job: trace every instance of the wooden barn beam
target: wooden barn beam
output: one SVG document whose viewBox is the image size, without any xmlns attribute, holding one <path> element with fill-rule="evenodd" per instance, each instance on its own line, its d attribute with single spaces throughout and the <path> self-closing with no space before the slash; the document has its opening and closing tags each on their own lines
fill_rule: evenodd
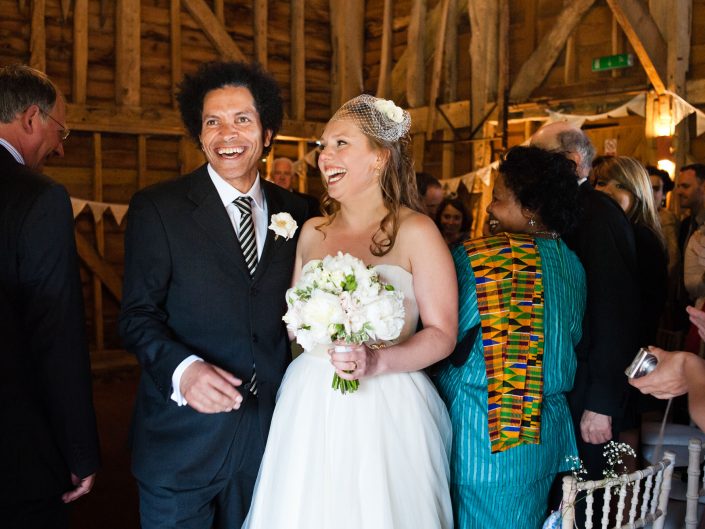
<svg viewBox="0 0 705 529">
<path fill-rule="evenodd" d="M 178 85 L 181 81 L 182 77 L 181 16 L 181 0 L 170 0 L 170 54 L 171 76 L 171 88 L 172 106 L 177 109 L 178 105 L 176 97 L 178 89 Z"/>
<path fill-rule="evenodd" d="M 690 59 L 692 22 L 692 0 L 674 0 L 669 3 L 672 9 L 668 17 L 670 24 L 668 41 L 667 62 L 667 87 L 672 91 L 680 94 L 684 94 L 686 83 L 686 76 Z"/>
<path fill-rule="evenodd" d="M 305 0 L 292 0 L 291 5 L 291 115 L 294 120 L 301 120 L 305 119 L 306 100 L 306 75 L 305 52 Z"/>
<path fill-rule="evenodd" d="M 391 95 L 391 76 L 393 57 L 393 0 L 384 0 L 383 24 L 382 43 L 380 58 L 380 74 L 377 87 L 376 97 L 388 99 Z"/>
<path fill-rule="evenodd" d="M 583 16 L 594 4 L 596 0 L 575 0 L 563 8 L 551 30 L 544 38 L 528 59 L 522 66 L 511 88 L 510 97 L 511 101 L 522 101 L 528 99 L 532 92 L 542 83 L 564 47 L 568 38 Z"/>
<path fill-rule="evenodd" d="M 663 94 L 666 90 L 667 52 L 667 45 L 656 23 L 650 14 L 646 5 L 640 0 L 606 0 L 608 4 L 618 21 L 641 63 L 651 83 L 658 94 Z"/>
<path fill-rule="evenodd" d="M 79 104 L 85 104 L 86 100 L 87 69 L 88 65 L 88 0 L 75 0 L 73 15 L 73 61 L 72 84 L 72 102 Z"/>
<path fill-rule="evenodd" d="M 499 28 L 499 3 L 476 0 L 470 0 L 467 5 L 471 29 L 471 38 L 469 50 L 469 54 L 472 67 L 471 83 L 472 117 L 472 127 L 475 128 L 486 114 L 488 103 L 494 103 L 497 99 L 497 87 L 499 66 L 498 62 Z"/>
<path fill-rule="evenodd" d="M 426 131 L 426 139 L 431 140 L 434 129 L 436 111 L 435 106 L 438 101 L 441 80 L 443 73 L 444 55 L 446 40 L 446 33 L 449 21 L 448 20 L 450 0 L 442 0 L 443 9 L 441 15 L 441 24 L 437 36 L 431 80 L 429 99 L 429 111 L 427 116 Z"/>
<path fill-rule="evenodd" d="M 101 257 L 91 243 L 80 232 L 75 232 L 75 236 L 78 254 L 80 258 L 92 273 L 96 275 L 102 282 L 111 294 L 119 301 L 122 296 L 122 279 L 115 269 Z"/>
<path fill-rule="evenodd" d="M 183 4 L 197 23 L 199 24 L 203 32 L 223 58 L 231 60 L 246 61 L 246 57 L 230 36 L 221 20 L 218 19 L 208 6 L 204 0 L 182 0 Z"/>
<path fill-rule="evenodd" d="M 501 136 L 501 145 L 504 152 L 508 147 L 508 128 L 510 77 L 510 44 L 509 40 L 510 24 L 510 15 L 509 0 L 499 0 L 499 27 L 498 61 L 499 69 L 498 75 L 497 102 L 497 115 L 499 135 Z"/>
<path fill-rule="evenodd" d="M 268 31 L 268 0 L 254 0 L 253 18 L 254 50 L 255 59 L 263 68 L 267 68 L 268 53 L 267 49 Z"/>
<path fill-rule="evenodd" d="M 74 131 L 106 132 L 121 134 L 179 136 L 185 135 L 179 112 L 172 109 L 142 108 L 134 107 L 113 107 L 67 104 L 67 125 Z M 284 119 L 277 139 L 319 139 L 326 123 L 300 120 Z"/>
<path fill-rule="evenodd" d="M 406 72 L 406 100 L 412 109 L 426 104 L 425 89 L 425 42 L 426 30 L 425 26 L 426 12 L 426 0 L 412 0 L 412 5 L 407 40 L 407 49 L 409 56 L 408 66 Z M 428 32 L 438 35 L 440 31 Z M 444 19 L 441 14 L 441 25 Z"/>
<path fill-rule="evenodd" d="M 444 50 L 445 48 L 443 67 L 444 76 L 443 77 L 441 93 L 441 100 L 445 102 L 454 102 L 457 98 L 457 88 L 458 66 L 457 55 L 458 25 L 459 21 L 456 15 L 451 17 L 446 28 Z M 456 145 L 449 140 L 454 140 L 454 132 L 450 129 L 443 129 L 443 140 L 449 142 L 443 144 L 442 155 L 442 178 L 447 179 L 455 176 L 455 163 Z M 451 15 L 457 14 L 457 0 L 450 0 L 449 5 L 449 10 Z"/>
<path fill-rule="evenodd" d="M 407 47 L 395 65 L 392 72 L 392 99 L 398 104 L 403 104 L 406 99 L 406 86 L 407 70 L 412 59 L 412 53 L 407 45 Z M 437 34 L 440 22 L 442 5 L 439 3 L 426 15 L 425 22 L 426 34 L 432 35 Z M 433 43 L 431 39 L 426 39 L 424 46 L 424 61 L 428 60 L 433 53 Z M 468 8 L 468 0 L 458 0 L 454 17 L 458 17 L 460 12 L 464 13 Z M 407 101 L 411 107 L 411 103 Z"/>
<path fill-rule="evenodd" d="M 140 74 L 141 70 L 140 41 L 141 10 L 140 0 L 117 0 L 116 9 L 116 32 L 115 96 L 117 105 L 140 106 Z"/>
<path fill-rule="evenodd" d="M 45 0 L 32 0 L 31 7 L 30 45 L 30 60 L 29 65 L 34 68 L 44 72 L 46 69 L 46 39 L 45 16 Z"/>
<path fill-rule="evenodd" d="M 362 93 L 363 89 L 364 28 L 364 2 L 341 2 L 337 0 L 329 0 L 333 57 L 332 64 L 332 85 L 331 110 L 335 111 L 342 103 Z"/>
<path fill-rule="evenodd" d="M 574 32 L 571 32 L 567 39 L 565 47 L 564 78 L 564 84 L 569 85 L 573 84 L 577 81 L 578 71 L 578 65 L 576 45 L 576 40 Z M 574 0 L 563 0 L 563 7 L 567 6 Z"/>
</svg>

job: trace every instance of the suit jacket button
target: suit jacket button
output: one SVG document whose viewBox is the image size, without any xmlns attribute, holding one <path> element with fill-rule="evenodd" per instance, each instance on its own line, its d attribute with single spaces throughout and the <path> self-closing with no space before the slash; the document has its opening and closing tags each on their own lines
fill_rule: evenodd
<svg viewBox="0 0 705 529">
<path fill-rule="evenodd" d="M 256 343 L 258 342 L 258 338 L 257 334 L 253 334 L 252 337 L 252 343 Z"/>
<path fill-rule="evenodd" d="M 258 295 L 258 288 L 254 287 L 252 287 L 250 292 L 252 296 L 254 296 Z"/>
</svg>

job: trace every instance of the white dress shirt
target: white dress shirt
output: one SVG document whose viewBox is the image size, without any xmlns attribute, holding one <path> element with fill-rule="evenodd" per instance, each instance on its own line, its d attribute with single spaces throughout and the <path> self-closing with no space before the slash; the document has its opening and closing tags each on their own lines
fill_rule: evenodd
<svg viewBox="0 0 705 529">
<path fill-rule="evenodd" d="M 252 216 L 254 224 L 258 258 L 261 257 L 267 234 L 268 224 L 268 210 L 261 184 L 259 173 L 248 193 L 242 193 L 233 187 L 217 174 L 209 163 L 207 169 L 210 177 L 227 212 L 236 235 L 238 236 L 241 212 L 232 202 L 237 198 L 243 196 L 249 196 L 252 200 Z M 171 398 L 180 406 L 186 405 L 187 401 L 180 392 L 180 380 L 185 370 L 195 361 L 204 361 L 200 356 L 190 355 L 179 364 L 172 375 L 172 387 L 173 391 Z"/>
<path fill-rule="evenodd" d="M 22 156 L 9 142 L 2 138 L 0 138 L 0 144 L 8 150 L 8 151 L 19 164 L 26 165 Z"/>
</svg>

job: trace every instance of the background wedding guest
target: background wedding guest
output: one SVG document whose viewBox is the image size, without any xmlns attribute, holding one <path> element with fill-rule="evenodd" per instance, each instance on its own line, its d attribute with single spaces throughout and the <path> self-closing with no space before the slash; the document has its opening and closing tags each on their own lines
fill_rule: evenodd
<svg viewBox="0 0 705 529">
<path fill-rule="evenodd" d="M 74 223 L 70 201 L 66 189 L 41 173 L 45 161 L 52 156 L 64 156 L 64 142 L 68 136 L 64 98 L 55 85 L 42 73 L 26 66 L 16 65 L 0 68 L 0 338 L 3 343 L 0 354 L 3 364 L 0 386 L 0 477 L 0 526 L 9 529 L 59 529 L 69 527 L 67 504 L 92 490 L 99 461 L 98 439 L 92 399 L 89 357 L 85 335 L 83 300 L 74 235 Z"/>
<path fill-rule="evenodd" d="M 270 176 L 270 180 L 277 185 L 295 194 L 303 199 L 307 202 L 309 213 L 309 217 L 318 216 L 320 213 L 320 204 L 318 199 L 311 195 L 299 192 L 294 186 L 294 180 L 295 174 L 294 169 L 294 165 L 291 159 L 285 157 L 275 158 L 272 164 Z"/>
<path fill-rule="evenodd" d="M 347 352 L 336 352 L 331 343 L 312 345 L 291 363 L 281 388 L 250 514 L 243 529 L 318 529 L 403 528 L 450 529 L 453 525 L 448 479 L 450 422 L 444 405 L 423 369 L 447 356 L 454 347 L 457 329 L 457 288 L 451 256 L 432 220 L 421 213 L 410 155 L 410 115 L 391 102 L 363 94 L 345 103 L 331 118 L 322 135 L 318 165 L 325 178 L 324 216 L 307 221 L 298 243 L 294 283 L 301 277 L 303 266 L 342 251 L 372 266 L 382 280 L 404 294 L 403 328 L 398 339 L 374 346 L 347 344 Z M 345 380 L 360 379 L 358 391 L 343 396 L 330 387 L 334 372 Z M 425 326 L 417 332 L 419 315 Z"/>
<path fill-rule="evenodd" d="M 279 87 L 272 77 L 256 65 L 233 62 L 208 62 L 182 81 L 178 98 L 183 124 L 193 140 L 199 143 L 209 163 L 184 176 L 137 192 L 131 199 L 125 243 L 125 271 L 120 330 L 127 350 L 136 355 L 142 369 L 133 422 L 133 472 L 139 484 L 141 528 L 239 529 L 245 517 L 268 432 L 275 396 L 290 356 L 288 339 L 281 319 L 285 309 L 285 293 L 291 282 L 297 235 L 283 237 L 268 229 L 273 214 L 285 213 L 302 225 L 308 211 L 302 199 L 261 178 L 257 168 L 281 125 L 283 112 Z"/>
<path fill-rule="evenodd" d="M 578 362 L 574 386 L 569 396 L 580 457 L 588 473 L 585 479 L 601 479 L 604 465 L 603 452 L 605 443 L 618 437 L 629 388 L 624 376 L 624 370 L 638 350 L 639 304 L 638 269 L 633 229 L 624 213 L 615 202 L 604 194 L 595 191 L 587 181 L 595 151 L 588 137 L 578 128 L 565 122 L 554 122 L 539 129 L 531 138 L 531 145 L 561 153 L 576 163 L 579 188 L 578 203 L 581 213 L 576 228 L 564 236 L 565 242 L 578 256 L 586 272 L 587 300 L 581 341 L 576 349 Z M 576 514 L 579 520 L 585 511 L 579 507 L 586 502 L 580 502 Z"/>
<path fill-rule="evenodd" d="M 685 286 L 685 261 L 688 243 L 693 235 L 705 222 L 705 164 L 696 163 L 681 167 L 675 192 L 681 208 L 689 210 L 689 214 L 681 221 L 678 237 L 681 267 L 679 267 L 674 306 L 672 312 L 676 315 L 674 326 L 685 339 L 677 346 L 693 352 L 699 351 L 700 342 L 697 338 L 697 333 L 692 327 L 685 315 L 685 307 L 697 301 L 692 297 Z M 696 264 L 692 258 L 688 264 Z"/>
<path fill-rule="evenodd" d="M 638 279 L 640 300 L 639 327 L 639 346 L 647 346 L 655 343 L 659 321 L 665 304 L 667 289 L 667 255 L 659 218 L 653 198 L 650 179 L 643 165 L 636 159 L 624 156 L 601 156 L 594 161 L 592 174 L 595 180 L 595 188 L 613 198 L 623 210 L 633 226 L 639 274 Z"/>
<path fill-rule="evenodd" d="M 682 166 L 679 173 L 678 183 L 676 187 L 675 193 L 679 200 L 680 208 L 689 210 L 689 215 L 682 220 L 679 233 L 679 246 L 682 252 L 686 246 L 690 237 L 705 221 L 705 164 L 697 163 Z"/>
<path fill-rule="evenodd" d="M 444 197 L 444 193 L 440 181 L 428 173 L 422 172 L 415 173 L 418 192 L 424 206 L 427 215 L 435 220 L 438 208 Z"/>
<path fill-rule="evenodd" d="M 656 207 L 654 202 L 651 181 L 645 168 L 637 159 L 624 156 L 603 156 L 595 159 L 592 172 L 595 182 L 595 188 L 613 198 L 623 210 L 633 226 L 638 266 L 638 283 L 640 300 L 638 341 L 640 346 L 648 346 L 656 343 L 658 327 L 665 305 L 668 287 L 667 278 L 667 254 Z M 657 402 L 632 390 L 625 410 L 619 440 L 628 444 L 639 454 L 641 443 L 641 415 L 645 412 L 657 410 L 659 406 Z M 629 458 L 627 464 L 630 470 L 636 470 L 637 461 Z"/>
<path fill-rule="evenodd" d="M 673 211 L 666 207 L 666 197 L 674 188 L 674 184 L 667 172 L 650 165 L 645 166 L 651 182 L 655 206 L 658 212 L 660 224 L 666 247 L 668 258 L 668 267 L 669 277 L 671 277 L 679 265 L 680 261 L 678 246 L 678 233 L 680 225 L 680 221 Z"/>
<path fill-rule="evenodd" d="M 470 229 L 472 224 L 472 217 L 463 202 L 458 198 L 445 198 L 438 207 L 435 219 L 447 245 L 452 248 L 454 246 L 461 243 L 468 238 Z"/>
<path fill-rule="evenodd" d="M 548 513 L 548 492 L 557 473 L 571 468 L 566 458 L 577 454 L 571 416 L 565 396 L 573 384 L 576 365 L 575 348 L 580 338 L 585 299 L 585 275 L 579 260 L 559 237 L 577 222 L 577 186 L 574 163 L 562 156 L 533 147 L 514 147 L 501 160 L 487 211 L 493 236 L 467 241 L 453 251 L 459 284 L 459 342 L 449 364 L 440 370 L 436 383 L 450 411 L 453 428 L 451 480 L 456 529 L 515 528 L 538 529 Z"/>
</svg>

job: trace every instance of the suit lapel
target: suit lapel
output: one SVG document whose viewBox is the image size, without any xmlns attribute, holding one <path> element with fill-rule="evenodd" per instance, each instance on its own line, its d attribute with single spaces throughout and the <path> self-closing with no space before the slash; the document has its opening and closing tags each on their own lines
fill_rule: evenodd
<svg viewBox="0 0 705 529">
<path fill-rule="evenodd" d="M 197 205 L 192 214 L 192 218 L 206 233 L 210 240 L 222 250 L 230 261 L 249 278 L 249 273 L 239 244 L 226 210 L 208 174 L 206 165 L 197 170 L 192 188 L 187 196 Z"/>
<path fill-rule="evenodd" d="M 278 247 L 287 241 L 282 237 L 275 238 L 275 235 L 272 230 L 267 229 L 267 234 L 264 246 L 255 274 L 254 279 L 257 279 L 266 269 Z M 280 190 L 276 185 L 262 179 L 260 182 L 267 203 L 268 215 L 267 223 L 269 224 L 272 216 L 283 211 L 284 205 Z"/>
</svg>

